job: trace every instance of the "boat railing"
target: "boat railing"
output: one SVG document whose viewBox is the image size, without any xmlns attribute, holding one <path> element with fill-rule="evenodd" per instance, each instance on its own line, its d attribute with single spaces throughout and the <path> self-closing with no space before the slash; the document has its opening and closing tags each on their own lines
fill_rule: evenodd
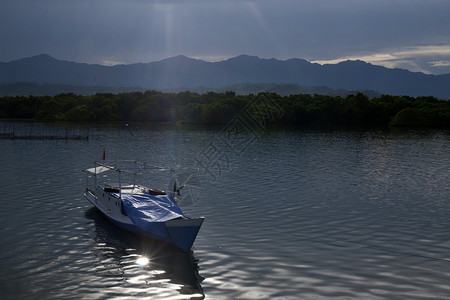
<svg viewBox="0 0 450 300">
<path fill-rule="evenodd" d="M 86 188 L 85 192 L 91 194 L 91 195 L 95 195 L 95 192 L 91 189 L 87 187 Z"/>
<path fill-rule="evenodd" d="M 144 169 L 151 169 L 155 170 L 175 172 L 175 169 L 166 167 L 153 165 L 138 161 L 134 160 L 120 160 L 116 162 L 116 166 L 108 165 L 105 161 L 101 162 L 95 161 L 94 163 L 96 167 L 84 170 L 88 175 L 93 176 L 95 181 L 93 185 L 97 186 L 97 179 L 98 175 L 108 171 L 117 172 L 119 181 L 118 187 L 118 191 L 120 198 L 122 191 L 122 173 L 129 174 L 133 175 L 133 185 L 136 185 L 136 177 L 143 174 L 143 172 L 137 172 Z M 125 167 L 118 167 L 121 163 Z M 86 184 L 88 184 L 88 179 L 86 179 Z"/>
</svg>

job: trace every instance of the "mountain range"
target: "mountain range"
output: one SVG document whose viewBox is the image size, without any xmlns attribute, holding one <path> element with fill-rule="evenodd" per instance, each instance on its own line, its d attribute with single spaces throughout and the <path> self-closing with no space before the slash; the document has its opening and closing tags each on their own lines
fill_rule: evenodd
<svg viewBox="0 0 450 300">
<path fill-rule="evenodd" d="M 150 89 L 166 91 L 197 90 L 217 90 L 244 86 L 262 87 L 287 86 L 294 90 L 318 91 L 322 90 L 335 91 L 370 91 L 381 94 L 420 96 L 431 96 L 450 100 L 450 74 L 434 75 L 400 69 L 391 69 L 360 61 L 347 61 L 336 64 L 327 64 L 323 65 L 296 58 L 285 60 L 265 59 L 254 56 L 242 55 L 218 62 L 210 62 L 186 57 L 181 55 L 156 62 L 109 66 L 72 62 L 59 60 L 45 54 L 35 56 L 16 60 L 9 62 L 0 62 L 0 89 L 10 88 L 21 83 L 70 87 L 89 87 L 100 92 L 107 87 L 113 90 L 146 90 Z"/>
</svg>

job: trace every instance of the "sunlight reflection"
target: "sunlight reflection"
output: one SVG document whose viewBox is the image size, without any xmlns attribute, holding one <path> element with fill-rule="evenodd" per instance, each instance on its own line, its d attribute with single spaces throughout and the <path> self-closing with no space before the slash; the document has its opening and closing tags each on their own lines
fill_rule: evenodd
<svg viewBox="0 0 450 300">
<path fill-rule="evenodd" d="M 137 259 L 136 262 L 139 268 L 141 268 L 149 264 L 149 259 L 146 257 L 141 257 Z"/>
<path fill-rule="evenodd" d="M 138 275 L 140 276 L 130 277 L 128 280 L 128 282 L 132 284 L 136 284 L 145 282 L 147 285 L 149 278 L 150 280 L 150 276 L 146 275 Z"/>
</svg>

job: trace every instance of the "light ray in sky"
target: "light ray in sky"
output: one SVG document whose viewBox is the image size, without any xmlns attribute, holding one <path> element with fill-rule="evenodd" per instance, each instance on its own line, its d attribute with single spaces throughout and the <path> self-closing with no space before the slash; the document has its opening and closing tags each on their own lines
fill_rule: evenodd
<svg viewBox="0 0 450 300">
<path fill-rule="evenodd" d="M 262 39 L 270 41 L 270 48 L 277 48 L 277 54 L 279 51 L 279 46 L 280 44 L 276 37 L 276 36 L 271 28 L 266 21 L 260 9 L 256 3 L 254 2 L 247 2 L 245 3 L 250 14 L 253 17 L 257 24 L 260 34 L 260 39 Z M 266 46 L 267 48 L 267 43 L 264 43 Z"/>
<path fill-rule="evenodd" d="M 100 63 L 108 65 L 152 62 L 179 55 L 215 61 L 243 54 L 280 59 L 299 58 L 325 63 L 337 62 L 348 59 L 360 59 L 390 67 L 405 67 L 411 70 L 432 73 L 450 73 L 449 61 L 450 29 L 450 0 L 421 1 L 417 0 L 300 0 L 90 0 L 69 1 L 41 0 L 0 0 L 0 37 L 0 63 L 44 53 L 59 59 L 89 63 Z"/>
</svg>

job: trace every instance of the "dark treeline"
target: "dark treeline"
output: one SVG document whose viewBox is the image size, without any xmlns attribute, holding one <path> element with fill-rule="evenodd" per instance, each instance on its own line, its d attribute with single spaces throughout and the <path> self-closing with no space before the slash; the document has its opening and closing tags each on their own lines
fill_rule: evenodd
<svg viewBox="0 0 450 300">
<path fill-rule="evenodd" d="M 0 118 L 4 118 L 65 121 L 114 121 L 137 122 L 174 122 L 178 121 L 190 123 L 213 124 L 220 124 L 227 123 L 243 109 L 256 96 L 252 95 L 237 95 L 233 92 L 199 94 L 190 92 L 172 93 L 166 93 L 155 91 L 115 94 L 99 94 L 88 96 L 81 96 L 70 93 L 53 96 L 28 96 L 4 97 L 0 98 Z M 269 99 L 279 105 L 284 111 L 283 117 L 275 121 L 279 124 L 333 125 L 378 126 L 402 126 L 425 127 L 450 128 L 450 101 L 437 99 L 433 97 L 416 97 L 383 95 L 379 97 L 370 99 L 364 94 L 359 93 L 345 97 L 302 94 L 283 97 L 277 94 L 266 94 Z"/>
</svg>

